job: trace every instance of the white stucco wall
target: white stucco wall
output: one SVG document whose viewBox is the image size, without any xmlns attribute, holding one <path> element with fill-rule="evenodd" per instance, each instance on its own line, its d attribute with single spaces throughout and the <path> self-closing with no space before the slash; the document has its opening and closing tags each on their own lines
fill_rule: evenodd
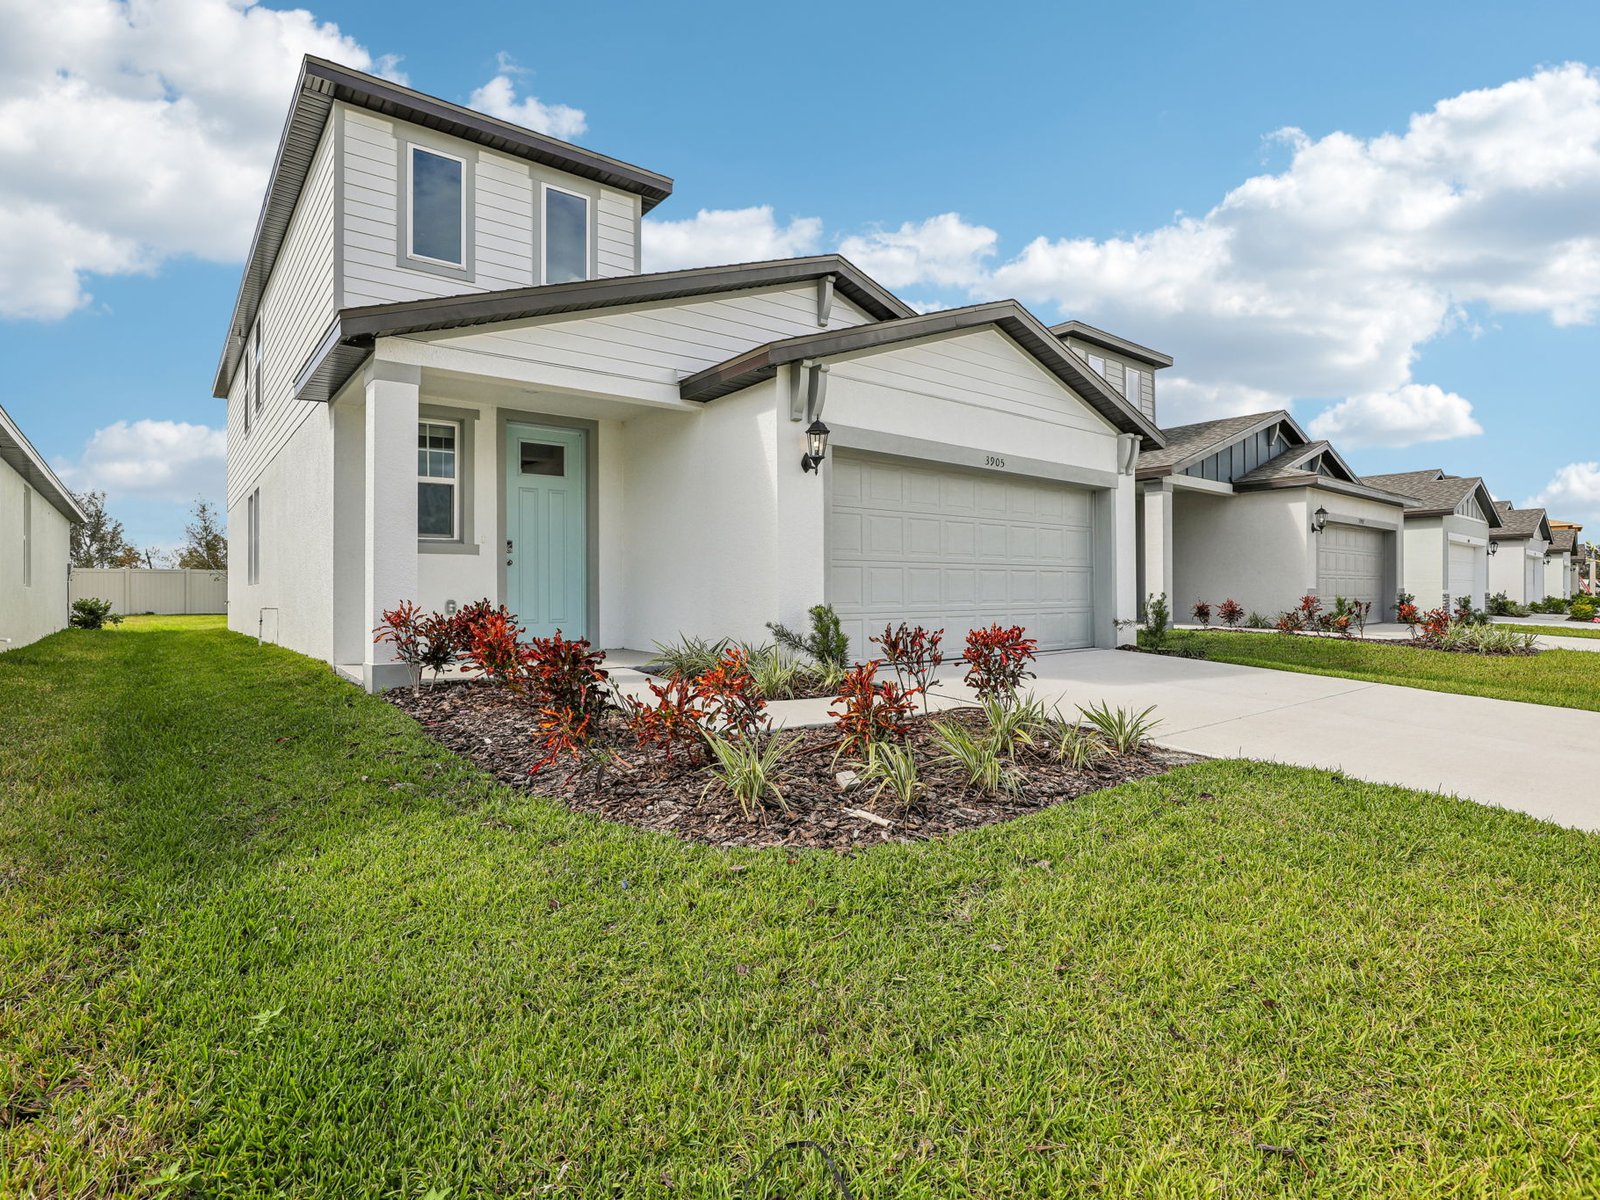
<svg viewBox="0 0 1600 1200">
<path fill-rule="evenodd" d="M 1487 522 L 1460 515 L 1439 515 L 1423 517 L 1407 516 L 1404 528 L 1404 589 L 1416 596 L 1416 601 L 1424 610 L 1455 601 L 1456 597 L 1450 594 L 1450 545 L 1471 545 L 1474 558 L 1474 583 L 1472 593 L 1475 605 L 1481 607 L 1486 603 L 1489 587 L 1487 543 L 1491 535 Z"/>
<path fill-rule="evenodd" d="M 66 517 L 6 463 L 0 460 L 0 652 L 25 645 L 67 626 L 70 525 Z M 24 572 L 24 491 L 31 491 L 31 572 Z"/>
<path fill-rule="evenodd" d="M 1551 554 L 1550 560 L 1545 566 L 1544 590 L 1546 596 L 1570 597 L 1572 572 L 1570 555 L 1565 553 Z"/>
<path fill-rule="evenodd" d="M 1503 591 L 1513 603 L 1530 604 L 1543 598 L 1545 593 L 1545 566 L 1542 561 L 1547 545 L 1543 539 L 1501 539 L 1497 553 L 1489 559 L 1489 589 L 1492 595 Z"/>
<path fill-rule="evenodd" d="M 1168 599 L 1175 619 L 1187 621 L 1196 600 L 1216 605 L 1228 598 L 1270 619 L 1297 604 L 1303 595 L 1318 592 L 1318 542 L 1311 530 L 1311 515 L 1319 506 L 1327 510 L 1332 521 L 1365 521 L 1377 527 L 1400 524 L 1400 507 L 1314 488 L 1299 487 L 1224 495 L 1184 489 L 1175 492 L 1173 526 L 1173 589 Z M 1404 546 L 1398 531 L 1387 543 L 1394 556 L 1389 565 L 1390 579 L 1403 578 Z"/>
</svg>

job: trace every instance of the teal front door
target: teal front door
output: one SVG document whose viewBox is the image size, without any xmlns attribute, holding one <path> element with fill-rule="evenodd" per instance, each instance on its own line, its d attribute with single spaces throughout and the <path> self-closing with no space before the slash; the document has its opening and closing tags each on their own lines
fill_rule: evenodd
<svg viewBox="0 0 1600 1200">
<path fill-rule="evenodd" d="M 568 639 L 586 638 L 587 570 L 586 519 L 586 434 L 580 430 L 517 424 L 507 426 L 506 603 L 530 636 L 550 636 L 559 630 Z"/>
</svg>

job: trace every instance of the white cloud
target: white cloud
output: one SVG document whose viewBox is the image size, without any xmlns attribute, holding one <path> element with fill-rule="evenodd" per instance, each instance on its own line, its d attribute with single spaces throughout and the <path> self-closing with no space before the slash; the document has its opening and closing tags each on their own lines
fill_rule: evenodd
<svg viewBox="0 0 1600 1200">
<path fill-rule="evenodd" d="M 1521 507 L 1544 507 L 1555 520 L 1578 520 L 1590 525 L 1600 526 L 1600 462 L 1573 462 L 1560 468 L 1554 475 L 1541 492 L 1525 501 Z"/>
<path fill-rule="evenodd" d="M 241 0 L 0 0 L 0 266 L 0 317 L 60 318 L 90 301 L 87 277 L 156 270 L 168 258 L 191 255 L 215 261 L 237 261 L 246 252 L 299 66 L 307 52 L 403 81 L 394 55 L 379 56 L 304 9 L 277 9 Z M 528 123 L 542 112 L 552 125 L 571 129 L 578 110 L 515 98 L 508 63 L 483 91 L 510 106 L 510 118 Z"/>
<path fill-rule="evenodd" d="M 518 66 L 509 54 L 501 52 L 498 57 L 498 73 L 486 83 L 472 92 L 467 106 L 499 118 L 562 139 L 571 139 L 585 132 L 587 128 L 586 114 L 582 110 L 563 104 L 546 104 L 536 97 L 530 95 L 517 100 L 515 77 L 528 75 L 529 71 Z"/>
<path fill-rule="evenodd" d="M 1390 392 L 1374 392 L 1351 397 L 1320 413 L 1308 426 L 1313 437 L 1331 440 L 1347 448 L 1376 447 L 1396 448 L 1481 434 L 1483 429 L 1472 414 L 1472 405 L 1458 394 L 1445 391 L 1436 385 L 1411 383 Z"/>
<path fill-rule="evenodd" d="M 845 237 L 840 244 L 840 253 L 885 285 L 892 288 L 917 283 L 969 288 L 984 281 L 986 260 L 995 254 L 999 235 L 991 228 L 966 224 L 957 213 L 945 213 L 917 223 L 905 222 L 897 230 L 875 229 L 864 234 Z"/>
<path fill-rule="evenodd" d="M 224 494 L 226 446 L 225 430 L 172 420 L 142 419 L 132 422 L 120 421 L 94 431 L 77 463 L 58 465 L 63 481 L 75 490 L 104 490 L 112 500 L 142 499 L 189 503 L 199 496 L 220 502 Z"/>
<path fill-rule="evenodd" d="M 814 217 L 798 217 L 779 225 L 771 205 L 732 210 L 699 210 L 694 217 L 675 221 L 644 219 L 642 230 L 643 270 L 653 272 L 816 254 L 822 234 L 822 221 Z"/>
</svg>

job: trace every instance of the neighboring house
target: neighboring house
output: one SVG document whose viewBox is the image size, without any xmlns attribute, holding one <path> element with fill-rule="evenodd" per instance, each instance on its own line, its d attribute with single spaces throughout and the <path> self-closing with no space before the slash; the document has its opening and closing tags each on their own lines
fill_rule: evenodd
<svg viewBox="0 0 1600 1200">
<path fill-rule="evenodd" d="M 1361 481 L 1328 441 L 1312 441 L 1287 412 L 1279 410 L 1162 429 L 1167 444 L 1142 454 L 1137 471 L 1141 494 L 1138 526 L 1142 569 L 1140 594 L 1166 593 L 1176 620 L 1186 620 L 1197 600 L 1215 605 L 1230 597 L 1250 611 L 1273 617 L 1314 593 L 1331 609 L 1336 596 L 1371 601 L 1374 621 L 1391 617 L 1403 570 L 1404 497 Z"/>
<path fill-rule="evenodd" d="M 1451 607 L 1460 597 L 1470 597 L 1475 607 L 1484 608 L 1489 592 L 1490 542 L 1501 527 L 1501 518 L 1482 478 L 1451 476 L 1436 468 L 1422 471 L 1366 476 L 1366 484 L 1407 497 L 1404 532 L 1404 587 L 1424 610 L 1440 606 Z"/>
<path fill-rule="evenodd" d="M 1140 446 L 1163 442 L 1150 417 L 1029 313 L 1010 300 L 922 315 L 836 255 L 639 275 L 640 218 L 672 192 L 669 178 L 318 59 L 305 60 L 214 382 L 228 402 L 229 624 L 331 662 L 370 688 L 402 676 L 372 633 L 383 611 L 407 600 L 441 611 L 487 596 L 512 608 L 532 634 L 580 635 L 603 647 L 642 647 L 683 634 L 764 638 L 766 621 L 804 622 L 808 605 L 832 602 L 861 654 L 868 634 L 899 620 L 944 626 L 951 646 L 975 623 L 1021 622 L 1049 649 L 1116 644 L 1135 608 L 1134 469 Z M 825 457 L 806 457 L 813 439 L 825 439 Z"/>
<path fill-rule="evenodd" d="M 1510 502 L 1498 501 L 1493 504 L 1503 526 L 1494 532 L 1489 567 L 1491 594 L 1505 593 L 1511 601 L 1522 604 L 1533 604 L 1545 597 L 1545 563 L 1552 536 L 1546 512 L 1543 508 L 1515 509 Z"/>
<path fill-rule="evenodd" d="M 4 409 L 0 407 L 0 651 L 22 646 L 65 627 L 69 619 L 68 586 L 71 526 L 86 519 L 75 500 Z"/>
<path fill-rule="evenodd" d="M 1583 526 L 1571 522 L 1549 521 L 1552 539 L 1546 564 L 1545 595 L 1567 598 L 1580 593 L 1580 536 Z"/>
</svg>

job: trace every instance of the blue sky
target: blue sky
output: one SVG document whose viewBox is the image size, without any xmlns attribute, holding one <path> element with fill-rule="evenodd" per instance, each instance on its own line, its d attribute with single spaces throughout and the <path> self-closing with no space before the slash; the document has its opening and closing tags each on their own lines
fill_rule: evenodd
<svg viewBox="0 0 1600 1200">
<path fill-rule="evenodd" d="M 1576 3 L 1488 4 L 1047 4 L 1031 10 L 929 4 L 457 5 L 319 3 L 306 12 L 212 0 L 66 0 L 35 21 L 23 0 L 0 0 L 12 48 L 0 47 L 0 118 L 23 134 L 0 146 L 0 401 L 75 486 L 103 486 L 137 542 L 174 543 L 194 494 L 221 500 L 220 407 L 208 387 L 298 54 L 307 48 L 405 77 L 414 87 L 458 101 L 512 106 L 596 149 L 671 174 L 678 184 L 647 244 L 647 268 L 840 247 L 909 300 L 932 307 L 1015 293 L 1047 320 L 1076 315 L 1173 353 L 1179 362 L 1160 377 L 1163 424 L 1283 404 L 1370 473 L 1433 466 L 1485 476 L 1496 495 L 1519 503 L 1545 496 L 1554 516 L 1600 522 L 1593 372 L 1600 270 L 1600 6 Z M 115 130 L 106 147 L 84 146 L 74 112 Z"/>
</svg>

